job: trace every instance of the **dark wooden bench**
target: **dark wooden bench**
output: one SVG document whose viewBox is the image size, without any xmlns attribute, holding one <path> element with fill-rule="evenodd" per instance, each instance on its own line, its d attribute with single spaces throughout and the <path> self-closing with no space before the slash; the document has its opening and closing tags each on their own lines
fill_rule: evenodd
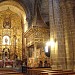
<svg viewBox="0 0 75 75">
<path fill-rule="evenodd" d="M 66 71 L 60 70 L 50 70 L 52 71 L 41 72 L 40 75 L 75 75 L 75 71 L 74 73 L 72 70 L 64 70 Z"/>
<path fill-rule="evenodd" d="M 64 70 L 63 73 L 65 75 L 75 75 L 75 72 L 71 70 Z"/>
<path fill-rule="evenodd" d="M 0 69 L 0 75 L 22 75 L 24 74 L 16 71 L 17 70 L 8 69 Z"/>
<path fill-rule="evenodd" d="M 15 72 L 2 72 L 4 73 L 0 73 L 0 75 L 23 75 L 23 73 Z"/>
<path fill-rule="evenodd" d="M 28 75 L 75 75 L 75 71 L 74 73 L 72 70 L 54 70 L 46 69 L 42 68 L 44 69 L 38 68 L 34 68 L 36 69 L 29 69 L 28 71 Z"/>
<path fill-rule="evenodd" d="M 62 75 L 62 70 L 48 70 L 46 71 L 45 69 L 44 71 L 39 74 L 42 75 Z"/>
<path fill-rule="evenodd" d="M 55 70 L 51 71 L 53 70 L 50 71 L 49 67 L 48 69 L 46 68 L 47 69 L 41 68 L 36 69 L 38 68 L 34 69 L 28 69 L 28 73 L 26 74 L 31 75 L 39 75 L 43 73 L 46 75 L 50 72 L 51 73 L 59 73 L 60 71 L 61 70 L 56 71 L 58 70 L 53 71 Z M 47 73 L 46 74 L 46 72 L 47 72 Z"/>
</svg>

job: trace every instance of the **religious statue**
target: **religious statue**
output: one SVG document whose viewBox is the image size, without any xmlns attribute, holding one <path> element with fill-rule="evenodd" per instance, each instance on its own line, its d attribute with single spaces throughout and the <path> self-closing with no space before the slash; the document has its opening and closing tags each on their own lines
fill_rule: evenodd
<svg viewBox="0 0 75 75">
<path fill-rule="evenodd" d="M 5 59 L 9 59 L 9 53 L 10 55 L 9 50 L 8 48 L 4 48 L 3 51 L 3 57 L 2 55 L 3 59 L 7 58 Z"/>
<path fill-rule="evenodd" d="M 5 42 L 7 45 L 8 40 L 9 39 L 5 38 Z"/>
<path fill-rule="evenodd" d="M 9 14 L 4 17 L 3 27 L 9 29 L 11 28 L 11 19 Z"/>
</svg>

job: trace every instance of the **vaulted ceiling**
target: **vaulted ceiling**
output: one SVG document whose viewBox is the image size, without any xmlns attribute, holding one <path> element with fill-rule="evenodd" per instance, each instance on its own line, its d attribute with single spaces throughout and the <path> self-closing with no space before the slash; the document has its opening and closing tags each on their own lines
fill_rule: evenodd
<svg viewBox="0 0 75 75">
<path fill-rule="evenodd" d="M 44 21 L 47 22 L 49 21 L 49 14 L 48 9 L 49 11 L 48 6 L 48 0 L 0 0 L 0 2 L 7 1 L 15 1 L 19 3 L 26 11 L 26 19 L 28 20 L 29 24 L 30 24 L 34 16 L 35 12 L 36 1 L 38 1 L 38 4 L 40 8 L 40 11 Z"/>
</svg>

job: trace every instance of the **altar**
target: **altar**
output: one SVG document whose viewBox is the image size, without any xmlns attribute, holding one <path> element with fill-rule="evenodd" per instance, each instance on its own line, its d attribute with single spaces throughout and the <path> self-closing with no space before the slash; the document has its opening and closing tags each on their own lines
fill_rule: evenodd
<svg viewBox="0 0 75 75">
<path fill-rule="evenodd" d="M 5 61 L 3 65 L 5 67 L 14 67 L 14 60 L 8 60 L 10 61 Z"/>
<path fill-rule="evenodd" d="M 7 67 L 14 67 L 14 60 L 11 60 L 10 57 L 10 53 L 9 48 L 5 47 L 4 49 L 3 47 L 2 56 L 2 60 L 0 60 L 0 67 L 4 67 L 2 68 Z"/>
<path fill-rule="evenodd" d="M 13 60 L 3 61 L 5 60 L 0 60 L 0 68 L 10 67 L 14 67 L 15 61 Z"/>
</svg>

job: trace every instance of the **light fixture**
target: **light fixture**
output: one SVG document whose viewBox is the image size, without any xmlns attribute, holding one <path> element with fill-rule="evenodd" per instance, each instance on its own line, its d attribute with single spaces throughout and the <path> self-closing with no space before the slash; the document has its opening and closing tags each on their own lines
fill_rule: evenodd
<svg viewBox="0 0 75 75">
<path fill-rule="evenodd" d="M 46 45 L 45 48 L 45 55 L 48 57 L 50 57 L 50 48 L 51 50 L 50 46 Z"/>
<path fill-rule="evenodd" d="M 48 46 L 46 44 L 45 48 L 45 52 L 48 52 Z"/>
<path fill-rule="evenodd" d="M 46 56 L 50 57 L 50 52 L 51 48 L 54 48 L 55 44 L 56 41 L 53 39 L 49 40 L 51 41 L 46 42 L 45 48 L 45 52 Z"/>
<path fill-rule="evenodd" d="M 46 41 L 46 46 L 51 46 L 49 45 L 51 44 L 49 40 L 47 43 Z"/>
<path fill-rule="evenodd" d="M 55 45 L 55 43 L 56 41 L 52 39 L 46 43 L 46 46 L 49 46 L 54 47 Z"/>
<path fill-rule="evenodd" d="M 50 46 L 53 47 L 55 46 L 55 42 L 57 42 L 53 39 L 51 39 L 50 42 Z"/>
</svg>

